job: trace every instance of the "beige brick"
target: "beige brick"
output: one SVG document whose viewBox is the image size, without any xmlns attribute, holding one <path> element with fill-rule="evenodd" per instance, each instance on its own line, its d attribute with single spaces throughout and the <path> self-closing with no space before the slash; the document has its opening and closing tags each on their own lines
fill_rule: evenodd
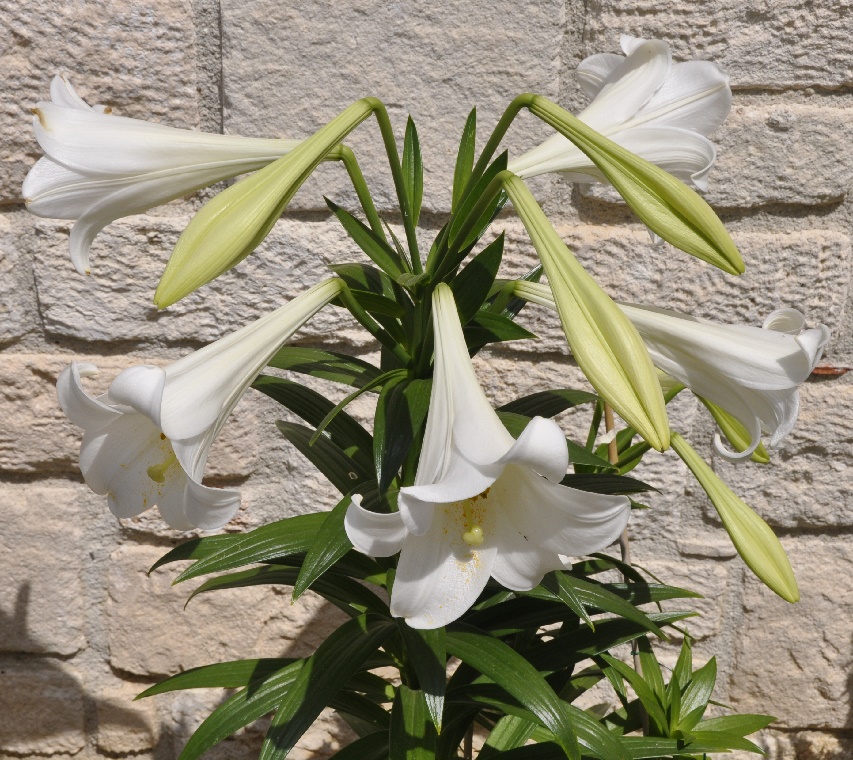
<svg viewBox="0 0 853 760">
<path fill-rule="evenodd" d="M 853 434 L 849 421 L 853 412 L 853 384 L 842 381 L 824 381 L 804 384 L 800 392 L 801 409 L 796 426 L 791 434 L 784 439 L 777 451 L 771 453 L 772 461 L 770 467 L 747 462 L 738 466 L 716 461 L 715 468 L 737 493 L 772 525 L 787 528 L 845 526 L 853 524 L 853 502 L 850 497 L 853 492 Z"/>
<path fill-rule="evenodd" d="M 849 624 L 853 602 L 853 588 L 849 582 L 853 568 L 853 551 L 847 538 L 801 536 L 784 542 L 800 587 L 801 599 L 795 606 L 786 603 L 750 577 L 744 592 L 742 618 L 737 627 L 738 634 L 735 645 L 735 665 L 731 672 L 729 698 L 738 712 L 758 712 L 778 716 L 780 728 L 842 729 L 848 726 L 850 706 L 849 677 L 852 656 Z"/>
<path fill-rule="evenodd" d="M 0 754 L 9 754 L 20 757 L 68 754 L 75 754 L 86 746 L 84 718 L 85 694 L 78 675 L 70 667 L 48 660 L 35 660 L 0 671 Z"/>
<path fill-rule="evenodd" d="M 97 747 L 104 752 L 114 754 L 136 754 L 152 749 L 156 746 L 160 729 L 157 711 L 154 701 L 150 699 L 133 702 L 134 698 L 141 690 L 140 685 L 127 683 L 99 693 L 96 703 L 96 714 L 97 726 L 95 740 Z"/>
<path fill-rule="evenodd" d="M 17 237 L 17 224 L 21 215 L 9 213 L 0 214 L 0 344 L 17 341 L 29 332 L 38 330 L 40 326 L 35 313 L 34 294 L 30 283 L 31 277 L 29 263 L 19 250 L 19 243 Z"/>
<path fill-rule="evenodd" d="M 306 656 L 342 621 L 342 615 L 324 604 L 309 592 L 295 604 L 290 604 L 290 587 L 260 587 L 213 592 L 199 597 L 184 610 L 184 605 L 195 582 L 175 588 L 170 583 L 178 572 L 172 566 L 146 576 L 146 571 L 164 552 L 162 548 L 127 545 L 115 550 L 110 559 L 107 614 L 110 662 L 118 670 L 138 675 L 166 675 L 185 669 L 217 661 L 250 657 Z"/>
<path fill-rule="evenodd" d="M 32 133 L 30 107 L 48 98 L 50 78 L 56 73 L 67 73 L 85 100 L 112 105 L 118 114 L 158 121 L 183 128 L 195 127 L 198 123 L 193 17 L 189 0 L 144 0 L 131 6 L 120 0 L 97 2 L 90 0 L 36 0 L 24 3 L 13 0 L 1 0 L 0 5 L 0 60 L 4 74 L 4 92 L 9 93 L 0 106 L 0 124 L 5 138 L 0 151 L 0 202 L 20 201 L 20 187 L 26 173 L 41 153 Z"/>
<path fill-rule="evenodd" d="M 448 0 L 428 3 L 389 4 L 375 0 L 348 5 L 325 0 L 286 4 L 265 0 L 250 4 L 231 0 L 222 3 L 223 33 L 223 79 L 226 102 L 225 121 L 227 131 L 266 136 L 272 131 L 291 137 L 307 136 L 359 97 L 374 96 L 386 102 L 397 136 L 401 139 L 409 112 L 418 126 L 425 166 L 425 209 L 444 210 L 449 207 L 453 167 L 464 122 L 472 106 L 477 105 L 480 140 L 484 140 L 507 105 L 519 92 L 534 91 L 554 97 L 559 89 L 560 42 L 567 22 L 563 3 L 552 0 L 536 3 L 496 4 L 482 0 L 462 4 Z M 378 130 L 371 119 L 346 141 L 353 144 L 379 206 L 396 205 Z M 353 198 L 341 167 L 322 167 L 316 182 L 311 180 L 293 202 L 308 207 L 323 207 L 323 193 L 337 200 Z M 509 139 L 513 149 L 542 137 L 548 130 L 529 117 L 523 117 Z M 276 50 L 275 55 L 257 56 L 257 50 Z"/>
<path fill-rule="evenodd" d="M 0 650 L 8 652 L 32 652 L 71 655 L 86 646 L 84 611 L 85 606 L 81 576 L 86 554 L 80 527 L 82 517 L 77 502 L 80 486 L 70 485 L 63 487 L 3 487 L 0 492 L 0 575 L 3 579 L 3 593 L 0 597 Z"/>
<path fill-rule="evenodd" d="M 838 87 L 853 84 L 853 68 L 848 54 L 846 23 L 852 8 L 848 0 L 815 4 L 805 0 L 790 0 L 745 4 L 736 0 L 719 0 L 702 6 L 700 13 L 695 6 L 674 1 L 636 0 L 626 3 L 615 0 L 596 0 L 588 5 L 584 35 L 586 54 L 617 51 L 619 34 L 626 33 L 647 38 L 662 38 L 670 43 L 677 59 L 696 58 L 715 60 L 728 72 L 734 87 L 752 87 L 778 89 L 813 86 Z"/>
<path fill-rule="evenodd" d="M 36 222 L 36 234 L 30 238 L 39 300 L 47 332 L 55 337 L 100 341 L 149 341 L 153 342 L 212 341 L 257 319 L 332 274 L 326 264 L 347 261 L 369 262 L 334 219 L 310 222 L 294 219 L 282 219 L 262 246 L 238 267 L 167 310 L 158 310 L 152 303 L 153 293 L 177 238 L 190 219 L 186 215 L 174 219 L 140 216 L 112 224 L 96 240 L 93 248 L 91 277 L 78 276 L 71 268 L 67 250 L 67 226 L 60 223 Z M 366 346 L 370 336 L 340 309 L 329 307 L 298 332 L 294 340 L 320 339 Z"/>
<path fill-rule="evenodd" d="M 0 366 L 0 405 L 6 422 L 0 430 L 0 472 L 35 473 L 76 472 L 78 467 L 78 456 L 83 433 L 65 417 L 58 404 L 55 386 L 58 375 L 72 361 L 85 361 L 95 364 L 100 370 L 98 377 L 86 380 L 87 388 L 93 394 L 104 392 L 114 377 L 124 369 L 134 364 L 150 363 L 162 365 L 166 363 L 157 357 L 134 358 L 63 355 L 8 354 Z M 231 418 L 213 446 L 206 475 L 214 478 L 231 480 L 248 476 L 254 470 L 256 450 L 256 421 L 250 409 L 241 408 Z"/>
</svg>

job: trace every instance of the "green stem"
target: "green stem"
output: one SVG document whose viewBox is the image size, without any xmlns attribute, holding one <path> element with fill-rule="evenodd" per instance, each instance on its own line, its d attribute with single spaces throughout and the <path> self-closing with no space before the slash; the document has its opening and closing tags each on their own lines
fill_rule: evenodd
<svg viewBox="0 0 853 760">
<path fill-rule="evenodd" d="M 403 368 L 409 366 L 411 358 L 407 351 L 384 330 L 357 301 L 348 287 L 344 287 L 339 295 L 340 300 L 362 326 L 367 330 L 400 361 Z"/>
<path fill-rule="evenodd" d="M 412 269 L 414 274 L 419 274 L 423 271 L 418 248 L 415 228 L 408 196 L 406 191 L 400 159 L 391 123 L 384 105 L 378 99 L 370 98 L 385 148 L 388 157 L 402 218 L 412 262 Z"/>
<path fill-rule="evenodd" d="M 347 171 L 372 231 L 379 237 L 387 242 L 385 231 L 366 182 L 354 153 L 348 146 L 340 145 L 340 158 Z"/>
</svg>

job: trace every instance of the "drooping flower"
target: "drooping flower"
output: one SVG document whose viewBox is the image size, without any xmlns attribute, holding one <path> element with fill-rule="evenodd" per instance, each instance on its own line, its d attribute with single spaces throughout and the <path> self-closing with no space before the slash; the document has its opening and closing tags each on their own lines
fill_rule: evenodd
<svg viewBox="0 0 853 760">
<path fill-rule="evenodd" d="M 141 120 L 112 115 L 104 106 L 89 107 L 62 76 L 55 76 L 51 84 L 51 101 L 37 103 L 33 124 L 36 138 L 45 154 L 28 173 L 21 190 L 28 208 L 36 216 L 75 220 L 69 243 L 72 261 L 78 272 L 89 274 L 89 246 L 99 231 L 116 219 L 139 213 L 225 179 L 261 168 L 288 152 L 300 142 L 295 140 L 259 139 L 183 130 Z"/>
<path fill-rule="evenodd" d="M 240 397 L 278 348 L 306 321 L 341 292 L 341 280 L 332 278 L 323 281 L 281 308 L 164 368 L 142 364 L 126 369 L 114 379 L 107 393 L 94 398 L 84 390 L 82 379 L 97 373 L 95 365 L 74 362 L 60 374 L 57 385 L 59 403 L 68 418 L 85 431 L 80 452 L 80 467 L 87 485 L 96 493 L 107 495 L 110 509 L 118 518 L 132 517 L 157 504 L 164 519 L 175 529 L 201 528 L 208 530 L 220 527 L 233 517 L 240 505 L 240 492 L 203 486 L 201 482 L 210 447 Z"/>
<path fill-rule="evenodd" d="M 620 145 L 702 190 L 707 188 L 707 175 L 716 158 L 716 148 L 706 137 L 726 119 L 731 103 L 731 92 L 726 74 L 714 63 L 706 61 L 672 62 L 669 46 L 662 40 L 648 40 L 622 35 L 621 45 L 625 55 L 599 54 L 585 59 L 578 68 L 578 78 L 585 93 L 593 102 L 577 116 L 580 120 Z M 603 181 L 603 176 L 587 156 L 562 135 L 556 134 L 535 148 L 510 161 L 509 169 L 524 178 L 550 172 L 563 172 L 572 181 L 582 183 Z"/>
<path fill-rule="evenodd" d="M 733 452 L 725 447 L 719 434 L 715 435 L 715 447 L 720 455 L 732 461 L 748 458 L 759 447 L 762 431 L 770 436 L 770 445 L 775 446 L 793 429 L 799 410 L 799 387 L 813 371 L 830 337 L 830 330 L 824 325 L 805 330 L 805 319 L 799 311 L 789 308 L 776 310 L 767 317 L 761 328 L 748 325 L 720 324 L 675 311 L 634 304 L 619 304 L 621 309 L 638 330 L 656 367 L 730 414 L 744 426 L 750 443 L 742 452 Z M 547 285 L 520 281 L 514 290 L 518 296 L 555 309 L 553 295 Z"/>
<path fill-rule="evenodd" d="M 769 444 L 774 447 L 793 429 L 799 410 L 799 387 L 813 371 L 830 336 L 830 330 L 823 325 L 806 330 L 804 316 L 795 309 L 777 309 L 767 317 L 762 326 L 720 324 L 674 311 L 647 306 L 621 304 L 621 308 L 633 323 L 645 341 L 655 365 L 688 387 L 695 393 L 720 407 L 744 425 L 750 436 L 749 446 L 740 453 L 725 448 L 719 433 L 715 437 L 715 448 L 721 456 L 732 461 L 748 458 L 760 444 L 762 431 L 770 436 Z"/>
<path fill-rule="evenodd" d="M 547 571 L 565 567 L 565 558 L 594 552 L 613 542 L 625 528 L 630 510 L 628 498 L 577 491 L 559 484 L 569 464 L 564 435 L 553 419 L 533 418 L 516 442 L 504 428 L 479 385 L 470 362 L 452 292 L 441 284 L 434 294 L 435 366 L 430 408 L 415 484 L 399 491 L 399 513 L 379 514 L 365 510 L 355 498 L 346 515 L 346 530 L 356 549 L 373 556 L 388 556 L 400 552 L 391 601 L 391 612 L 416 628 L 436 628 L 457 619 L 473 604 L 491 577 L 511 590 L 529 590 L 539 583 Z"/>
</svg>

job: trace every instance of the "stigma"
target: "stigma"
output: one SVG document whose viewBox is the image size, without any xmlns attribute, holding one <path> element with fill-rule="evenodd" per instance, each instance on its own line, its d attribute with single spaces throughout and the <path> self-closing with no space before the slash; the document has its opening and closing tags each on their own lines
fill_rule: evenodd
<svg viewBox="0 0 853 760">
<path fill-rule="evenodd" d="M 164 483 L 166 479 L 166 471 L 173 465 L 177 463 L 177 458 L 176 456 L 172 451 L 164 462 L 148 467 L 146 473 L 151 480 L 157 483 Z"/>
</svg>

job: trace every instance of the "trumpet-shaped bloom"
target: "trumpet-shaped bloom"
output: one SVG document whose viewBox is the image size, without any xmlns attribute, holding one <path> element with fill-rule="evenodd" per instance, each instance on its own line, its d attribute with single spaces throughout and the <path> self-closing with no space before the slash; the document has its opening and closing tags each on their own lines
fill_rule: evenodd
<svg viewBox="0 0 853 760">
<path fill-rule="evenodd" d="M 805 330 L 805 319 L 799 311 L 790 308 L 776 310 L 767 317 L 762 327 L 720 324 L 674 311 L 643 305 L 619 304 L 621 309 L 634 325 L 643 339 L 655 366 L 732 416 L 745 427 L 749 445 L 741 452 L 730 451 L 723 444 L 719 433 L 715 437 L 715 447 L 720 455 L 731 461 L 749 458 L 761 442 L 762 431 L 770 436 L 770 446 L 776 445 L 793 429 L 799 410 L 799 387 L 813 371 L 830 337 L 830 331 L 825 325 Z M 554 297 L 547 285 L 520 281 L 515 288 L 516 294 L 530 301 L 556 309 Z"/>
<path fill-rule="evenodd" d="M 38 102 L 33 123 L 36 138 L 45 154 L 27 174 L 22 190 L 28 209 L 37 216 L 76 220 L 71 233 L 70 244 L 72 262 L 80 273 L 89 273 L 89 248 L 98 232 L 114 220 L 141 212 L 225 179 L 261 168 L 290 151 L 300 141 L 249 138 L 183 130 L 141 120 L 111 115 L 104 106 L 90 107 L 80 98 L 66 79 L 56 75 L 51 84 L 51 102 Z"/>
<path fill-rule="evenodd" d="M 630 508 L 628 498 L 577 491 L 559 484 L 569 464 L 565 437 L 554 421 L 535 417 L 516 441 L 508 434 L 483 393 L 472 368 L 452 294 L 448 286 L 440 285 L 434 294 L 435 367 L 430 409 L 415 484 L 399 491 L 399 513 L 381 514 L 366 511 L 355 497 L 347 512 L 345 526 L 354 547 L 371 556 L 388 556 L 400 552 L 391 601 L 391 612 L 416 628 L 438 628 L 458 618 L 474 603 L 491 576 L 510 590 L 529 590 L 539 583 L 546 572 L 565 567 L 565 555 L 581 555 L 596 551 L 616 540 L 627 523 Z"/>
<path fill-rule="evenodd" d="M 74 362 L 60 374 L 57 385 L 60 406 L 73 423 L 84 429 L 79 465 L 87 484 L 95 493 L 107 495 L 110 509 L 119 518 L 133 517 L 155 504 L 171 527 L 185 531 L 192 528 L 215 529 L 227 523 L 240 506 L 240 492 L 203 486 L 201 481 L 211 445 L 242 394 L 275 352 L 303 323 L 341 292 L 341 281 L 335 278 L 324 281 L 276 311 L 165 368 L 145 365 L 130 367 L 115 377 L 107 393 L 94 398 L 83 388 L 83 378 L 98 373 L 95 365 Z"/>
<path fill-rule="evenodd" d="M 749 446 L 739 454 L 724 447 L 719 433 L 715 437 L 715 446 L 719 454 L 729 460 L 747 459 L 760 444 L 762 431 L 770 436 L 770 445 L 775 446 L 793 429 L 799 410 L 799 388 L 815 367 L 830 336 L 829 329 L 823 325 L 806 330 L 804 316 L 796 309 L 781 309 L 770 313 L 761 328 L 747 325 L 724 325 L 677 312 L 646 306 L 622 304 L 621 308 L 633 323 L 645 341 L 655 365 L 690 388 L 696 394 L 709 400 L 736 418 L 746 429 L 750 438 Z"/>
<path fill-rule="evenodd" d="M 661 40 L 646 40 L 623 35 L 620 41 L 625 55 L 599 54 L 585 59 L 578 68 L 579 83 L 592 102 L 577 118 L 627 149 L 701 189 L 706 189 L 708 173 L 716 158 L 716 148 L 706 137 L 724 121 L 730 109 L 731 95 L 727 76 L 716 64 L 705 61 L 672 62 L 669 46 Z M 558 134 L 510 162 L 508 169 L 525 178 L 549 172 L 565 172 L 571 181 L 583 183 L 603 181 L 603 176 L 587 156 L 562 135 Z"/>
</svg>

